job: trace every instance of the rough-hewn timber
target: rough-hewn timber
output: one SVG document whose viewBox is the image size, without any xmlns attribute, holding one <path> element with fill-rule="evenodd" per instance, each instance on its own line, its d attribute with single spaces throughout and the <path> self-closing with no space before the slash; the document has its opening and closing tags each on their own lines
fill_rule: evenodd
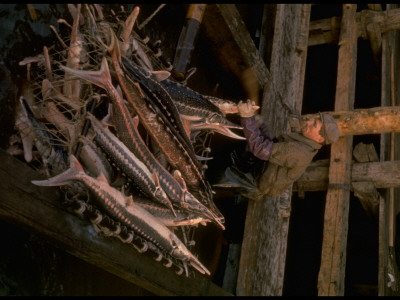
<svg viewBox="0 0 400 300">
<path fill-rule="evenodd" d="M 267 197 L 259 202 L 249 200 L 246 218 L 244 236 L 241 253 L 237 286 L 237 295 L 258 295 L 269 296 L 282 294 L 285 265 L 290 209 L 291 193 L 285 197 Z M 269 80 L 265 86 L 261 113 L 271 129 L 276 134 L 284 133 L 290 130 L 286 117 L 286 112 L 281 103 L 279 97 L 294 109 L 299 112 L 301 108 L 304 76 L 304 66 L 308 47 L 301 47 L 307 44 L 307 36 L 310 13 L 310 4 L 278 4 L 276 13 Z"/>
<path fill-rule="evenodd" d="M 202 31 L 211 42 L 211 47 L 218 58 L 220 66 L 229 74 L 233 74 L 235 80 L 241 84 L 248 98 L 258 102 L 258 98 L 259 90 L 263 88 L 269 77 L 267 69 L 236 7 L 235 4 L 208 4 L 205 12 L 202 24 Z"/>
<path fill-rule="evenodd" d="M 30 168 L 24 163 L 9 155 L 4 150 L 0 149 L 0 202 L 0 218 L 10 223 L 42 236 L 77 257 L 101 268 L 143 288 L 157 295 L 231 295 L 204 276 L 197 274 L 195 278 L 187 278 L 181 275 L 177 275 L 174 271 L 163 266 L 160 262 L 156 262 L 150 255 L 140 254 L 129 244 L 125 244 L 115 238 L 105 236 L 96 232 L 89 221 L 68 211 L 61 203 L 62 197 L 56 188 L 51 187 L 45 188 L 31 184 L 31 179 L 37 179 L 41 177 L 38 173 Z"/>
<path fill-rule="evenodd" d="M 341 136 L 354 135 L 377 134 L 395 132 L 400 132 L 400 106 L 396 106 L 392 107 L 388 106 L 383 106 L 381 107 L 376 107 L 368 109 L 357 109 L 346 111 L 345 110 L 328 112 L 327 113 L 334 117 L 338 125 Z M 304 118 L 318 117 L 320 114 L 309 114 L 301 116 Z"/>
<path fill-rule="evenodd" d="M 381 188 L 400 187 L 400 161 L 369 162 L 361 163 L 355 162 L 353 161 L 351 168 L 351 182 L 360 182 L 369 181 L 377 188 Z M 319 160 L 310 164 L 306 171 L 293 185 L 293 191 L 323 191 L 328 189 L 329 160 Z"/>
<path fill-rule="evenodd" d="M 378 11 L 369 9 L 358 12 L 356 18 L 358 30 L 357 36 L 365 39 L 369 39 L 370 35 L 368 32 L 368 24 L 375 24 L 377 27 L 373 30 L 379 31 L 383 33 L 394 30 L 400 30 L 400 9 L 394 9 L 382 11 Z M 341 17 L 334 16 L 334 17 L 310 22 L 308 46 L 312 46 L 322 44 L 335 44 L 338 42 L 340 27 Z"/>
<path fill-rule="evenodd" d="M 331 152 L 329 174 L 329 183 L 336 186 L 329 186 L 326 199 L 322 248 L 320 270 L 318 276 L 318 295 L 323 296 L 331 295 L 334 296 L 344 295 L 344 284 L 346 260 L 346 254 L 350 189 L 350 173 L 352 146 L 353 136 L 341 136 L 338 141 L 331 145 Z M 356 74 L 357 50 L 357 41 L 356 4 L 344 4 L 341 9 L 343 10 L 339 43 L 339 47 L 336 90 L 335 101 L 335 111 L 340 110 L 350 110 L 354 109 L 354 102 Z"/>
<path fill-rule="evenodd" d="M 378 281 L 378 296 L 395 296 L 400 294 L 399 270 L 395 261 L 393 244 L 394 232 L 399 230 L 394 222 L 394 218 L 400 210 L 399 199 L 399 188 L 391 188 L 382 194 L 384 200 L 380 202 L 379 229 L 379 258 Z M 399 95 L 396 88 L 400 85 L 399 67 L 400 61 L 397 54 L 400 48 L 399 36 L 400 32 L 397 30 L 393 30 L 382 35 L 382 64 L 381 79 L 382 83 L 381 94 L 381 106 L 387 106 L 394 105 L 399 106 L 400 102 Z M 380 161 L 399 160 L 399 146 L 398 134 L 391 133 L 381 135 Z M 399 13 L 399 4 L 386 4 L 387 14 L 393 16 Z M 392 283 L 388 274 L 390 274 L 396 279 Z"/>
</svg>

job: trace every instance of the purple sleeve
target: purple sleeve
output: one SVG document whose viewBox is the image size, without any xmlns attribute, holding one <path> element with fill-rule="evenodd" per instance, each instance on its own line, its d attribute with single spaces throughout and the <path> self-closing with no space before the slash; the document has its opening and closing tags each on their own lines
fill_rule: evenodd
<svg viewBox="0 0 400 300">
<path fill-rule="evenodd" d="M 255 121 L 255 116 L 247 118 L 240 118 L 241 124 L 243 128 L 243 132 L 246 138 L 249 148 L 250 152 L 256 157 L 262 160 L 268 160 L 270 156 L 273 143 L 272 139 L 269 137 L 273 137 L 272 133 L 268 130 L 267 126 L 261 126 L 262 131 L 258 128 Z"/>
</svg>

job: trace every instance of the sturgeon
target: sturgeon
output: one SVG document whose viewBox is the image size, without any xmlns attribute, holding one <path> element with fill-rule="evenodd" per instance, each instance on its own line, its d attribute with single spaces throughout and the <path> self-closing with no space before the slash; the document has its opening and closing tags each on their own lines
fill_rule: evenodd
<svg viewBox="0 0 400 300">
<path fill-rule="evenodd" d="M 110 29 L 111 37 L 111 46 L 104 45 L 111 55 L 116 75 L 128 101 L 135 110 L 139 118 L 146 130 L 153 139 L 166 158 L 169 163 L 174 169 L 179 170 L 190 191 L 194 196 L 199 198 L 202 203 L 210 208 L 218 223 L 224 222 L 224 217 L 218 209 L 212 199 L 213 193 L 210 185 L 202 171 L 201 165 L 196 157 L 192 146 L 188 137 L 183 129 L 178 133 L 175 128 L 168 119 L 168 116 L 173 114 L 169 111 L 163 113 L 160 109 L 161 103 L 155 104 L 150 98 L 145 96 L 138 85 L 133 79 L 129 77 L 129 72 L 124 72 L 121 68 L 120 63 L 122 59 L 119 52 L 114 32 Z M 177 121 L 178 127 L 184 128 L 178 116 Z M 124 61 L 128 61 L 125 57 Z"/>
<path fill-rule="evenodd" d="M 113 114 L 115 116 L 114 120 L 119 138 L 128 148 L 136 156 L 144 163 L 151 172 L 157 174 L 162 188 L 167 194 L 171 202 L 177 206 L 189 211 L 195 212 L 205 217 L 213 220 L 220 228 L 225 229 L 222 223 L 220 217 L 216 217 L 214 213 L 192 195 L 188 190 L 179 172 L 175 172 L 174 177 L 169 173 L 148 148 L 137 129 L 131 116 L 121 96 L 111 82 L 111 77 L 106 58 L 104 57 L 99 71 L 87 71 L 71 69 L 67 67 L 60 65 L 61 68 L 106 90 L 111 97 Z M 149 119 L 153 121 L 154 126 L 159 126 L 157 119 L 157 115 L 152 111 L 148 112 Z M 137 113 L 136 107 L 134 107 Z"/>
<path fill-rule="evenodd" d="M 128 197 L 116 189 L 110 186 L 104 176 L 100 175 L 97 179 L 86 174 L 78 160 L 72 155 L 70 155 L 70 167 L 62 173 L 46 180 L 32 180 L 32 183 L 39 186 L 59 186 L 68 185 L 76 181 L 80 181 L 95 195 L 99 205 L 111 214 L 115 218 L 144 238 L 150 241 L 162 250 L 166 251 L 173 257 L 189 263 L 202 274 L 210 275 L 209 271 L 186 247 L 178 237 L 152 215 L 140 206 L 134 203 L 131 196 Z"/>
<path fill-rule="evenodd" d="M 49 176 L 57 174 L 66 169 L 67 154 L 63 147 L 58 144 L 57 138 L 52 135 L 47 127 L 36 119 L 32 110 L 28 103 L 25 101 L 24 97 L 20 96 L 16 125 L 20 132 L 25 154 L 25 159 L 29 162 L 32 158 L 32 148 L 34 144 L 39 152 L 47 172 Z"/>
<path fill-rule="evenodd" d="M 171 211 L 160 205 L 148 199 L 141 197 L 134 197 L 133 201 L 137 204 L 145 209 L 149 212 L 165 225 L 169 227 L 182 226 L 192 226 L 200 224 L 204 225 L 208 222 L 210 222 L 210 220 L 193 213 L 187 212 L 183 210 L 179 209 L 175 210 L 176 215 L 172 215 Z"/>
<path fill-rule="evenodd" d="M 219 108 L 205 96 L 179 83 L 166 79 L 159 82 L 168 92 L 171 96 L 178 110 L 181 117 L 191 122 L 190 128 L 193 130 L 209 129 L 231 138 L 243 140 L 246 138 L 241 136 L 240 136 L 230 130 L 231 128 L 243 130 L 243 127 L 228 120 Z"/>
<path fill-rule="evenodd" d="M 87 118 L 91 123 L 94 133 L 94 140 L 120 169 L 130 178 L 143 194 L 149 197 L 156 202 L 160 203 L 170 208 L 173 213 L 175 213 L 171 203 L 167 196 L 167 195 L 160 185 L 157 174 L 151 173 L 144 163 L 127 148 L 119 139 L 98 120 L 92 114 L 88 113 Z"/>
</svg>

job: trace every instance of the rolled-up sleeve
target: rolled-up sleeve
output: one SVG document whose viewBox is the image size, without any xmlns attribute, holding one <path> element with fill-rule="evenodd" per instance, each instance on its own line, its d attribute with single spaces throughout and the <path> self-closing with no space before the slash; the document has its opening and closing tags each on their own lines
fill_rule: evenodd
<svg viewBox="0 0 400 300">
<path fill-rule="evenodd" d="M 262 131 L 258 128 L 256 124 L 255 117 L 253 116 L 246 118 L 240 118 L 241 124 L 243 128 L 243 132 L 246 138 L 249 148 L 250 152 L 256 157 L 262 160 L 268 160 L 270 156 L 273 143 L 272 139 L 273 137 L 272 133 L 268 129 L 265 125 L 262 127 Z"/>
</svg>

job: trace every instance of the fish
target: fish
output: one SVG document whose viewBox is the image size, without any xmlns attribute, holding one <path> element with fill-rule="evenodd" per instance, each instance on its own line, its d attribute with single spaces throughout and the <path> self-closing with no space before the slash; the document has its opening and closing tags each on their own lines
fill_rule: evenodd
<svg viewBox="0 0 400 300">
<path fill-rule="evenodd" d="M 134 202 L 148 211 L 160 221 L 164 224 L 169 227 L 182 226 L 194 226 L 199 224 L 206 225 L 210 220 L 198 215 L 194 213 L 187 212 L 183 210 L 177 209 L 175 211 L 176 215 L 172 215 L 171 211 L 160 205 L 146 198 L 142 197 L 133 197 Z"/>
<path fill-rule="evenodd" d="M 79 158 L 86 171 L 90 174 L 97 177 L 102 173 L 106 178 L 108 182 L 112 182 L 115 175 L 111 165 L 105 155 L 97 145 L 89 138 L 85 136 L 80 136 L 78 141 L 82 142 L 82 147 L 79 156 Z"/>
<path fill-rule="evenodd" d="M 111 30 L 111 35 L 112 39 L 111 46 L 105 46 L 111 54 L 116 75 L 123 91 L 128 101 L 134 108 L 140 120 L 148 133 L 154 140 L 160 150 L 162 151 L 170 165 L 175 169 L 180 171 L 184 180 L 188 186 L 188 190 L 204 204 L 212 210 L 220 222 L 224 222 L 224 217 L 213 202 L 212 197 L 213 194 L 211 186 L 203 174 L 201 164 L 197 159 L 192 145 L 179 118 L 175 119 L 182 129 L 177 132 L 176 128 L 169 122 L 168 117 L 172 116 L 173 112 L 165 111 L 160 111 L 163 105 L 160 101 L 157 105 L 150 98 L 145 96 L 141 90 L 139 85 L 134 79 L 129 77 L 129 71 L 125 72 L 118 62 L 122 60 L 127 61 L 126 59 L 120 57 L 117 44 L 115 41 L 115 35 Z"/>
<path fill-rule="evenodd" d="M 46 180 L 31 180 L 32 183 L 39 186 L 59 186 L 68 185 L 76 181 L 82 182 L 96 197 L 98 204 L 104 209 L 109 212 L 111 216 L 115 218 L 142 237 L 151 242 L 162 250 L 168 253 L 175 258 L 187 262 L 201 273 L 210 275 L 209 271 L 186 247 L 179 238 L 162 223 L 143 208 L 133 202 L 132 196 L 127 196 L 118 190 L 110 186 L 105 177 L 101 175 L 95 179 L 85 173 L 83 167 L 72 153 L 69 157 L 70 167 L 62 173 Z"/>
<path fill-rule="evenodd" d="M 67 154 L 63 147 L 59 143 L 58 139 L 50 133 L 49 129 L 42 123 L 37 120 L 30 106 L 25 100 L 22 95 L 19 99 L 18 113 L 16 125 L 20 132 L 22 141 L 23 142 L 24 152 L 27 152 L 25 158 L 29 163 L 32 158 L 32 147 L 35 145 L 40 154 L 48 175 L 54 175 L 64 170 L 67 166 Z"/>
<path fill-rule="evenodd" d="M 60 64 L 60 68 L 94 84 L 106 90 L 110 96 L 112 103 L 113 115 L 115 116 L 114 121 L 119 139 L 127 146 L 129 150 L 137 156 L 147 167 L 151 172 L 157 174 L 162 188 L 167 194 L 171 202 L 176 206 L 201 214 L 207 218 L 211 218 L 220 228 L 225 229 L 219 218 L 215 217 L 214 213 L 203 204 L 193 195 L 189 192 L 184 181 L 179 173 L 175 171 L 175 176 L 172 176 L 158 160 L 153 155 L 143 140 L 120 94 L 111 82 L 111 77 L 106 58 L 103 58 L 100 71 L 87 71 L 71 69 Z M 152 119 L 155 127 L 159 125 L 153 112 L 147 112 L 152 115 Z M 134 110 L 138 113 L 136 106 Z"/>
<path fill-rule="evenodd" d="M 164 190 L 161 188 L 157 173 L 152 174 L 145 164 L 136 156 L 107 128 L 98 120 L 92 114 L 88 113 L 87 118 L 91 123 L 92 128 L 94 132 L 94 140 L 120 169 L 130 178 L 143 194 L 149 197 L 153 200 L 170 208 L 174 214 L 174 209 Z"/>
<path fill-rule="evenodd" d="M 231 131 L 230 129 L 235 129 L 242 130 L 243 127 L 228 120 L 219 108 L 205 96 L 193 90 L 188 87 L 171 80 L 166 79 L 159 82 L 167 90 L 174 102 L 182 119 L 190 120 L 190 129 L 193 130 L 205 130 L 203 129 L 211 130 L 234 139 L 245 140 L 245 137 L 239 135 Z"/>
<path fill-rule="evenodd" d="M 87 50 L 85 46 L 86 44 L 84 36 L 79 32 L 79 27 L 81 12 L 81 4 L 77 4 L 77 9 L 72 13 L 75 13 L 72 29 L 69 49 L 68 51 L 67 66 L 76 69 L 80 69 L 82 62 L 88 60 Z M 81 84 L 80 80 L 71 80 L 69 73 L 66 73 L 64 79 L 63 94 L 73 102 L 77 107 L 81 104 L 80 102 Z M 74 6 L 71 3 L 70 6 Z"/>
</svg>

